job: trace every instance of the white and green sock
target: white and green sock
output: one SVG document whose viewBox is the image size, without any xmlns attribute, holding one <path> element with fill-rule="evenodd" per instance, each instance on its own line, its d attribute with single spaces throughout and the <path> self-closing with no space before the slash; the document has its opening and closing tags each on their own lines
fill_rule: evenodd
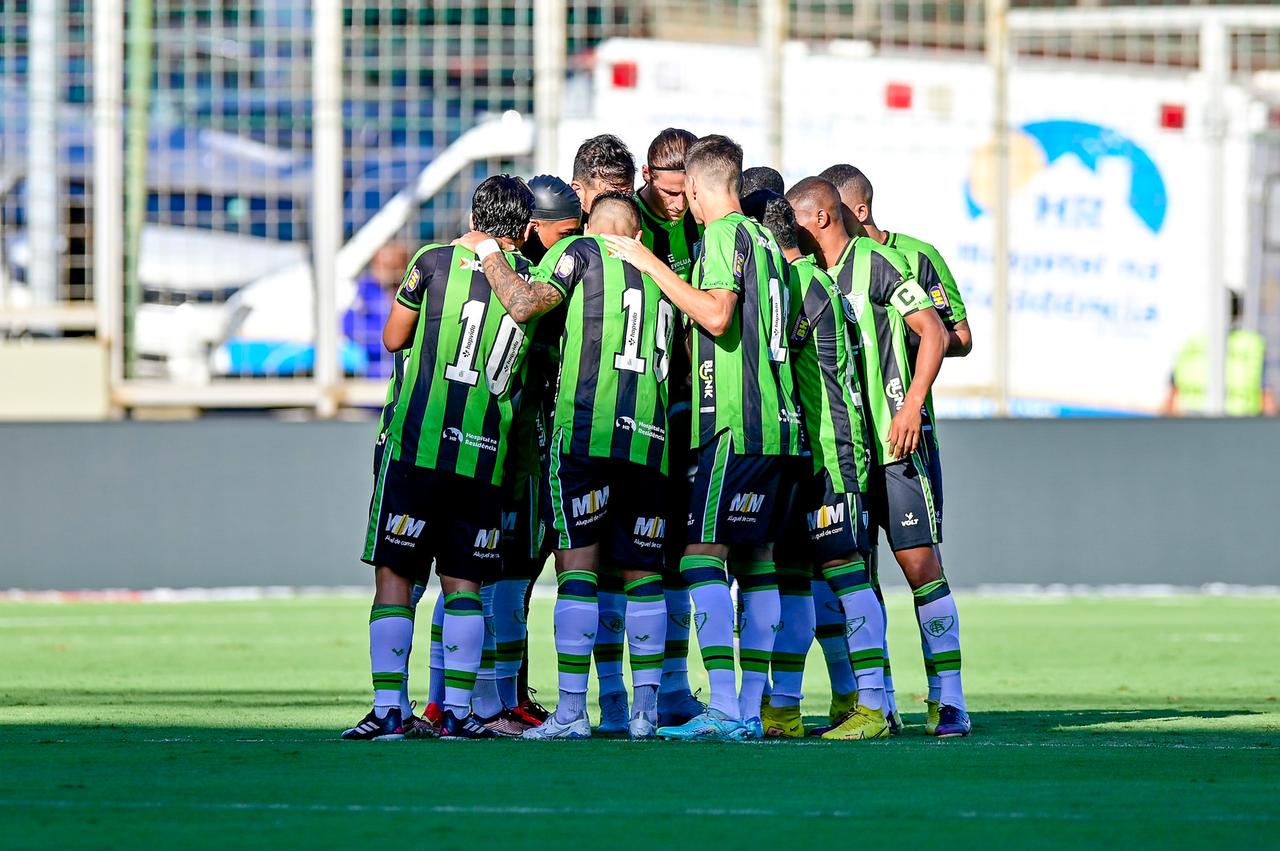
<svg viewBox="0 0 1280 851">
<path fill-rule="evenodd" d="M 522 661 L 527 630 L 524 609 L 524 597 L 529 583 L 529 579 L 503 579 L 494 584 L 493 603 L 493 620 L 495 632 L 495 657 L 497 685 L 499 696 L 505 707 L 512 708 L 518 703 L 517 682 Z"/>
<path fill-rule="evenodd" d="M 889 650 L 887 640 L 887 610 L 878 577 L 878 550 L 873 548 L 867 559 L 868 572 L 872 587 L 880 609 L 882 619 L 885 624 L 885 630 L 882 650 L 883 656 L 883 676 L 885 692 L 885 707 L 886 713 L 896 713 L 898 709 L 890 662 Z"/>
<path fill-rule="evenodd" d="M 656 695 L 662 676 L 667 619 L 661 579 L 656 575 L 635 580 L 626 584 L 626 625 L 633 691 L 636 697 L 633 708 L 635 712 L 656 713 Z"/>
<path fill-rule="evenodd" d="M 496 673 L 496 645 L 493 609 L 494 585 L 490 583 L 481 587 L 480 595 L 484 614 L 484 624 L 485 628 L 481 659 L 472 700 L 472 706 L 475 713 L 482 718 L 491 718 L 501 712 L 504 707 L 498 693 Z"/>
<path fill-rule="evenodd" d="M 378 717 L 385 717 L 390 708 L 400 708 L 402 691 L 407 674 L 409 658 L 413 635 L 413 611 L 410 607 L 379 604 L 375 603 L 371 609 L 369 627 L 370 654 L 374 695 L 374 709 Z"/>
<path fill-rule="evenodd" d="M 823 573 L 828 585 L 837 597 L 845 614 L 844 634 L 849 663 L 855 677 L 859 704 L 871 709 L 883 709 L 885 705 L 884 662 L 883 653 L 885 627 L 881 608 L 871 584 L 865 562 L 860 559 L 823 569 Z"/>
<path fill-rule="evenodd" d="M 816 619 L 815 634 L 823 653 L 830 679 L 830 686 L 833 693 L 850 694 L 856 691 L 856 683 L 848 656 L 848 647 L 845 638 L 845 615 L 843 607 L 826 580 L 814 580 L 811 585 Z"/>
<path fill-rule="evenodd" d="M 712 555 L 685 555 L 680 562 L 680 570 L 688 585 L 694 611 L 693 622 L 702 658 L 710 683 L 709 707 L 732 719 L 740 718 L 737 689 L 734 648 L 735 609 L 729 586 L 725 560 Z"/>
<path fill-rule="evenodd" d="M 805 660 L 813 640 L 816 623 L 809 569 L 797 571 L 778 569 L 778 578 L 781 612 L 781 623 L 775 641 L 771 658 L 772 684 L 770 706 L 783 707 L 798 706 L 803 698 L 802 690 Z"/>
<path fill-rule="evenodd" d="M 442 590 L 435 599 L 432 612 L 431 631 L 429 650 L 429 662 L 430 668 L 428 702 L 443 706 L 445 692 L 444 673 L 444 653 L 442 641 L 442 636 L 444 613 L 444 595 Z"/>
<path fill-rule="evenodd" d="M 562 723 L 569 723 L 584 713 L 592 649 L 596 641 L 599 627 L 599 616 L 596 573 L 590 571 L 570 570 L 557 576 L 558 590 L 554 613 L 555 642 L 558 659 L 558 674 L 560 701 L 556 711 L 556 719 Z"/>
<path fill-rule="evenodd" d="M 739 698 L 739 712 L 743 719 L 759 718 L 763 694 L 768 681 L 772 654 L 781 619 L 781 607 L 774 562 L 765 562 L 744 562 L 735 566 L 734 572 L 739 586 L 742 608 L 739 625 L 739 655 L 742 672 L 742 680 Z"/>
<path fill-rule="evenodd" d="M 926 644 L 940 683 L 939 700 L 941 704 L 966 709 L 961 677 L 960 627 L 957 608 L 945 578 L 927 584 L 913 590 L 916 612 L 923 640 Z"/>
<path fill-rule="evenodd" d="M 471 711 L 471 700 L 483 651 L 485 631 L 482 602 L 479 594 L 472 592 L 457 592 L 445 596 L 443 607 L 442 641 L 444 662 L 444 709 L 457 718 L 465 718 Z"/>
</svg>

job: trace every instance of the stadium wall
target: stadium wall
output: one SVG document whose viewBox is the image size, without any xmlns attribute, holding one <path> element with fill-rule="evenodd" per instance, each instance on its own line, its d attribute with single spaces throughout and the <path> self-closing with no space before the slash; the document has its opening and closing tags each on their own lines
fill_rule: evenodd
<svg viewBox="0 0 1280 851">
<path fill-rule="evenodd" d="M 82 589 L 170 587 L 359 585 L 370 581 L 358 559 L 371 485 L 374 426 L 366 422 L 289 423 L 266 418 L 208 418 L 188 423 L 0 424 L 0 589 Z M 1280 420 L 1012 420 L 945 422 L 942 427 L 945 480 L 945 561 L 952 584 L 1031 583 L 1280 584 L 1280 561 L 1274 546 L 1280 476 Z"/>
</svg>

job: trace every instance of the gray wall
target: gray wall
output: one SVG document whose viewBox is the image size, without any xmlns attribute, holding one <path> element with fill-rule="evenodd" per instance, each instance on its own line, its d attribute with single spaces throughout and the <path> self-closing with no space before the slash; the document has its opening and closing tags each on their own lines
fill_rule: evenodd
<svg viewBox="0 0 1280 851">
<path fill-rule="evenodd" d="M 57 589 L 363 584 L 369 579 L 358 559 L 371 484 L 374 426 L 370 423 L 284 423 L 265 418 L 207 419 L 193 423 L 0 424 L 0 588 Z M 941 427 L 945 476 L 945 561 L 952 583 L 1229 583 L 1280 585 L 1280 560 L 1273 545 L 1280 518 L 1275 488 L 1280 479 L 1280 421 L 1017 420 L 946 422 Z"/>
</svg>

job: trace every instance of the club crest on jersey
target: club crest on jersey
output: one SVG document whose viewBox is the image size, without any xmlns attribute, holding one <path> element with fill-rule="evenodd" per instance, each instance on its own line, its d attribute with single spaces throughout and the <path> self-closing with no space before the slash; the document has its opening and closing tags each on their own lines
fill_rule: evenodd
<svg viewBox="0 0 1280 851">
<path fill-rule="evenodd" d="M 421 280 L 421 271 L 418 267 L 414 266 L 410 272 L 405 282 L 404 288 L 406 292 L 412 292 L 416 290 Z"/>
<path fill-rule="evenodd" d="M 574 271 L 576 263 L 573 257 L 570 254 L 566 253 L 561 256 L 556 265 L 554 272 L 555 276 L 562 279 L 567 279 L 571 277 Z"/>
<path fill-rule="evenodd" d="M 851 321 L 856 322 L 862 313 L 865 305 L 866 293 L 851 293 L 843 296 L 842 301 L 846 318 Z"/>
</svg>

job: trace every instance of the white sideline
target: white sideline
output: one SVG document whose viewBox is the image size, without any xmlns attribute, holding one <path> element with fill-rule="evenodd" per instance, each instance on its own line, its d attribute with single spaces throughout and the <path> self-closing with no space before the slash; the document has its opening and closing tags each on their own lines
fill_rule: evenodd
<svg viewBox="0 0 1280 851">
<path fill-rule="evenodd" d="M 207 588 L 183 588 L 72 590 L 50 590 L 46 591 L 15 589 L 0 590 L 0 602 L 72 603 L 83 602 L 106 603 L 167 603 L 240 602 L 266 600 L 370 596 L 371 587 L 363 586 L 242 586 Z M 1019 597 L 1043 599 L 1059 599 L 1075 597 L 1130 597 L 1148 598 L 1201 596 L 1236 597 L 1280 596 L 1280 585 L 1257 586 L 1211 583 L 1195 586 L 1159 584 L 1120 584 L 1094 585 L 1061 583 L 1048 585 L 1026 584 L 983 584 L 968 588 L 956 587 L 961 595 L 971 597 Z M 554 583 L 540 581 L 535 587 L 535 597 L 554 598 Z M 888 590 L 890 597 L 900 592 L 898 588 Z"/>
<path fill-rule="evenodd" d="M 332 804 L 298 804 L 283 802 L 239 802 L 79 801 L 64 799 L 40 799 L 32 800 L 0 799 L 0 807 L 67 809 L 175 810 L 220 811 L 379 814 L 523 815 L 570 816 L 602 815 L 611 816 L 679 817 L 852 818 L 858 815 L 855 811 L 833 810 L 811 810 L 789 811 L 761 808 L 682 808 L 669 810 L 583 807 L 500 806 Z M 999 812 L 967 810 L 951 813 L 954 817 L 971 820 L 1119 821 L 1128 818 L 1099 816 L 1087 813 Z M 1160 816 L 1165 820 L 1179 822 L 1274 822 L 1280 818 L 1266 813 L 1192 814 L 1169 811 Z"/>
</svg>

